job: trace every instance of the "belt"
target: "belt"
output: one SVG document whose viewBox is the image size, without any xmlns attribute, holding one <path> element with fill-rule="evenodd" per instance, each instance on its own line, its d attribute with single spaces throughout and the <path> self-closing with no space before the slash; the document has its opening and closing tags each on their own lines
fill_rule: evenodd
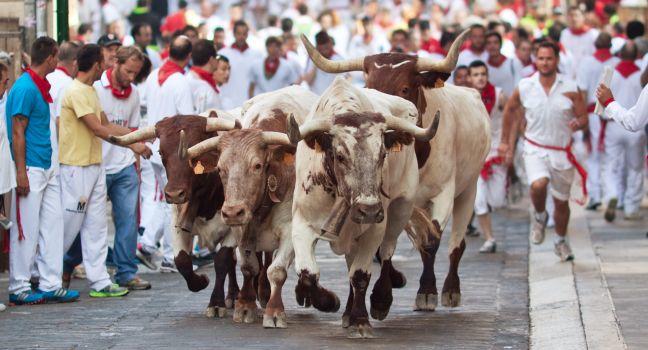
<svg viewBox="0 0 648 350">
<path fill-rule="evenodd" d="M 524 139 L 531 144 L 538 147 L 546 149 L 559 151 L 566 152 L 567 158 L 570 163 L 575 167 L 578 173 L 582 177 L 582 182 L 581 186 L 583 195 L 586 199 L 588 193 L 586 187 L 587 173 L 586 171 L 577 160 L 575 156 L 572 151 L 571 147 L 574 141 L 572 141 L 565 147 L 554 146 L 548 145 L 543 145 L 532 140 L 524 136 Z"/>
</svg>

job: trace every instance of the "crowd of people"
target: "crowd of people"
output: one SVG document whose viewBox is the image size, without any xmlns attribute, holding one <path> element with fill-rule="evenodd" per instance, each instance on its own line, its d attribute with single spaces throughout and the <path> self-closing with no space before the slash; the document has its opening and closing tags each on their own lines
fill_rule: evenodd
<svg viewBox="0 0 648 350">
<path fill-rule="evenodd" d="M 78 22 L 72 27 L 71 40 L 59 43 L 48 37 L 38 38 L 32 45 L 23 73 L 8 90 L 8 65 L 0 62 L 0 195 L 0 224 L 7 232 L 6 246 L 10 255 L 9 302 L 15 305 L 75 301 L 80 294 L 68 287 L 76 267 L 82 263 L 93 297 L 120 297 L 132 290 L 151 289 L 151 284 L 138 276 L 138 263 L 164 271 L 177 271 L 173 259 L 170 206 L 163 200 L 167 174 L 160 158 L 158 141 L 121 147 L 111 142 L 111 136 L 119 136 L 174 115 L 193 115 L 210 109 L 235 110 L 253 96 L 299 83 L 320 95 L 336 76 L 317 69 L 298 40 L 300 35 L 314 42 L 323 57 L 333 60 L 392 52 L 442 59 L 462 28 L 471 32 L 459 56 L 456 69 L 446 83 L 477 89 L 491 120 L 492 144 L 478 183 L 474 212 L 485 241 L 479 252 L 497 251 L 490 213 L 508 204 L 507 190 L 517 183 L 528 186 L 534 211 L 530 239 L 535 245 L 543 242 L 547 225 L 556 226 L 555 251 L 562 261 L 574 259 L 567 238 L 570 198 L 581 202 L 588 198 L 587 209 L 595 210 L 603 204 L 605 220 L 613 221 L 619 209 L 626 220 L 637 220 L 644 189 L 648 95 L 643 87 L 648 79 L 648 43 L 642 21 L 619 22 L 616 1 L 585 2 L 564 12 L 557 7 L 552 12 L 517 1 L 341 1 L 257 1 L 237 3 L 226 1 L 105 1 L 81 1 Z M 108 247 L 108 199 L 115 228 L 114 247 Z M 351 72 L 346 77 L 359 86 L 364 86 L 363 72 Z M 209 249 L 196 247 L 195 261 L 209 257 Z M 607 67 L 612 72 L 610 82 L 598 83 Z M 162 260 L 158 268 L 155 257 L 161 247 Z M 597 100 L 605 112 L 594 113 Z"/>
</svg>

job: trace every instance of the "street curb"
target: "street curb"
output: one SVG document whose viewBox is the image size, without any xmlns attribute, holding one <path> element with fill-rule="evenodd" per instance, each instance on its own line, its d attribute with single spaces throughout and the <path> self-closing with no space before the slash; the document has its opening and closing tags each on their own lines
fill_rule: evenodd
<svg viewBox="0 0 648 350">
<path fill-rule="evenodd" d="M 546 240 L 540 245 L 530 244 L 529 263 L 529 283 L 530 349 L 626 349 L 619 325 L 607 286 L 601 273 L 599 261 L 593 249 L 587 224 L 584 209 L 576 205 L 572 205 L 568 237 L 576 259 L 573 263 L 561 263 L 553 251 L 554 230 L 548 230 Z"/>
</svg>

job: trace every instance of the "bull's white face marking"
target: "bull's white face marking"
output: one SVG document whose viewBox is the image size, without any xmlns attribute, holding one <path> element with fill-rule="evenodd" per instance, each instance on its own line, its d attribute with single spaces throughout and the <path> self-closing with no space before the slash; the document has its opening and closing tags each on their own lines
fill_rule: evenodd
<svg viewBox="0 0 648 350">
<path fill-rule="evenodd" d="M 406 61 L 403 61 L 399 63 L 391 65 L 391 68 L 397 68 L 403 65 L 414 61 L 408 60 L 404 60 Z"/>
<path fill-rule="evenodd" d="M 414 61 L 409 60 L 405 60 L 401 62 L 394 64 L 379 64 L 375 62 L 374 61 L 374 66 L 378 69 L 383 69 L 381 68 L 388 67 L 394 69 L 399 67 L 403 65 Z"/>
</svg>

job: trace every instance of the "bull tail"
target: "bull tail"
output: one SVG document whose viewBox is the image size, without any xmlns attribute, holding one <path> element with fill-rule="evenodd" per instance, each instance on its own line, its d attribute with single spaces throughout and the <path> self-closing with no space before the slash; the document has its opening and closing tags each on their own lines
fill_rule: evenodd
<svg viewBox="0 0 648 350">
<path fill-rule="evenodd" d="M 415 248 L 419 251 L 424 253 L 426 247 L 430 244 L 429 240 L 430 234 L 438 240 L 441 240 L 441 233 L 439 228 L 429 219 L 427 212 L 423 209 L 418 207 L 414 207 L 412 214 L 408 223 L 405 227 L 405 232 Z"/>
</svg>

